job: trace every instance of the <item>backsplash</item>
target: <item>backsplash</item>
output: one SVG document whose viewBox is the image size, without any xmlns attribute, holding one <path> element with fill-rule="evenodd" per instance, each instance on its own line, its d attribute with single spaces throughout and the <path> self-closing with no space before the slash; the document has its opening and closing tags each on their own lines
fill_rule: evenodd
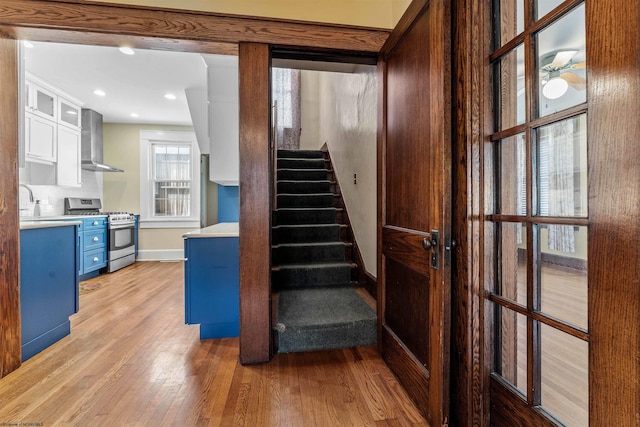
<svg viewBox="0 0 640 427">
<path fill-rule="evenodd" d="M 31 189 L 35 200 L 40 200 L 41 208 L 41 216 L 55 216 L 64 214 L 64 198 L 69 197 L 76 197 L 99 198 L 102 200 L 103 192 L 103 173 L 83 170 L 81 175 L 82 187 L 65 187 L 53 185 L 30 185 L 27 169 L 22 167 L 19 171 L 20 183 L 28 185 Z M 25 188 L 19 186 L 19 198 L 20 216 L 25 217 L 32 216 L 34 203 L 30 202 L 28 192 Z"/>
</svg>

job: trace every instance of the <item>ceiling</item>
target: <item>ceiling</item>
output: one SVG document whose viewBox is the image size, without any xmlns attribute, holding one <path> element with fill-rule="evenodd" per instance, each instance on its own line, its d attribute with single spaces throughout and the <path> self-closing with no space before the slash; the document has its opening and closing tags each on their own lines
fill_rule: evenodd
<svg viewBox="0 0 640 427">
<path fill-rule="evenodd" d="M 214 64 L 219 60 L 223 63 L 225 57 L 216 55 L 204 55 L 192 53 L 143 50 L 136 49 L 133 55 L 124 54 L 114 47 L 93 46 L 37 42 L 32 42 L 33 48 L 24 48 L 25 70 L 84 103 L 82 107 L 99 111 L 106 123 L 126 123 L 184 125 L 192 124 L 185 94 L 185 89 L 200 88 L 206 92 L 207 64 Z M 100 89 L 107 94 L 103 97 L 94 94 L 95 89 Z M 176 100 L 170 100 L 163 96 L 168 93 L 175 94 Z M 135 112 L 139 117 L 130 117 Z"/>
</svg>

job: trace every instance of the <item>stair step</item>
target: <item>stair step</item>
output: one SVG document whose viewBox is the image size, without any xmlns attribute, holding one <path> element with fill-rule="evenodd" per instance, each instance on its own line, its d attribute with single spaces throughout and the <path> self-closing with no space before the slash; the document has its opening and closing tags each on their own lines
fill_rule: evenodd
<svg viewBox="0 0 640 427">
<path fill-rule="evenodd" d="M 280 208 L 303 208 L 320 207 L 322 208 L 334 206 L 334 197 L 333 193 L 321 193 L 317 194 L 277 194 L 277 206 Z"/>
<path fill-rule="evenodd" d="M 277 157 L 280 158 L 323 158 L 323 152 L 320 150 L 291 150 L 277 149 Z"/>
<path fill-rule="evenodd" d="M 292 290 L 281 291 L 278 296 L 278 320 L 276 326 L 278 333 L 278 351 L 282 353 L 320 350 L 375 345 L 377 337 L 377 327 L 376 314 L 352 287 L 338 288 Z"/>
<path fill-rule="evenodd" d="M 320 169 L 325 168 L 325 163 L 324 159 L 315 159 L 293 158 L 277 158 L 277 168 L 280 169 L 285 168 L 292 169 Z"/>
<path fill-rule="evenodd" d="M 305 224 L 301 225 L 282 225 L 273 227 L 272 239 L 274 244 L 293 243 L 320 242 L 328 242 L 339 241 L 341 237 L 341 230 L 346 229 L 346 225 L 334 224 Z"/>
<path fill-rule="evenodd" d="M 308 194 L 327 193 L 331 192 L 331 185 L 336 183 L 334 182 L 326 180 L 279 180 L 277 183 L 277 190 L 278 194 Z"/>
<path fill-rule="evenodd" d="M 303 243 L 283 244 L 277 245 L 272 247 L 272 262 L 274 265 L 285 264 L 308 263 L 320 263 L 345 261 L 345 248 L 352 246 L 351 243 L 339 242 L 322 242 L 320 243 Z"/>
<path fill-rule="evenodd" d="M 342 261 L 344 262 L 337 262 L 294 264 L 282 264 L 272 268 L 272 284 L 275 289 L 295 289 L 346 286 L 350 285 L 351 281 L 351 270 L 357 265 Z"/>
<path fill-rule="evenodd" d="M 333 171 L 327 169 L 323 167 L 318 169 L 309 169 L 287 168 L 281 168 L 279 167 L 277 171 L 277 180 L 327 180 L 327 175 Z"/>
<path fill-rule="evenodd" d="M 339 209 L 331 207 L 327 207 L 323 208 L 282 208 L 276 210 L 277 223 L 278 225 L 311 224 L 330 224 L 335 223 Z"/>
</svg>

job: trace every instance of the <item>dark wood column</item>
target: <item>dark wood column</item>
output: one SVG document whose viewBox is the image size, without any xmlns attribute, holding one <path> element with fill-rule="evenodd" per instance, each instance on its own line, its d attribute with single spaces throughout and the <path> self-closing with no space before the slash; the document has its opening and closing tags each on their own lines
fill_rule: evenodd
<svg viewBox="0 0 640 427">
<path fill-rule="evenodd" d="M 638 116 L 640 93 L 640 4 L 636 1 L 617 2 L 614 8 L 609 2 L 586 1 L 587 71 L 587 97 L 588 101 L 589 211 L 590 224 L 588 241 L 589 323 L 590 340 L 589 361 L 589 422 L 591 426 L 609 425 L 624 426 L 638 425 L 640 417 L 640 243 L 640 123 Z"/>
<path fill-rule="evenodd" d="M 17 41 L 4 38 L 0 34 L 0 82 L 2 82 L 2 95 L 0 99 L 0 379 L 19 367 L 21 363 L 20 305 L 19 294 L 19 230 L 18 203 L 16 195 L 18 183 L 17 166 L 18 140 L 18 104 Z"/>
<path fill-rule="evenodd" d="M 270 241 L 271 218 L 270 193 L 271 189 L 269 133 L 270 129 L 269 85 L 270 65 L 270 54 L 269 45 L 257 43 L 240 43 L 239 47 L 240 173 L 240 212 L 239 216 L 240 236 L 240 363 L 245 364 L 268 362 L 271 356 L 270 339 Z"/>
</svg>

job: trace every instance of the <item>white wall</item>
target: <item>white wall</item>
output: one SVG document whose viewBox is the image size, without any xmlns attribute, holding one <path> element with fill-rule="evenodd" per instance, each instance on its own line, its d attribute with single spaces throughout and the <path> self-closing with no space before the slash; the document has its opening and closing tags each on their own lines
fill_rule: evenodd
<svg viewBox="0 0 640 427">
<path fill-rule="evenodd" d="M 55 176 L 55 167 L 50 165 L 41 165 L 27 161 L 24 168 L 19 169 L 19 179 L 21 184 L 27 184 L 32 190 L 34 195 L 34 199 L 41 200 L 41 216 L 52 216 L 64 214 L 64 197 L 102 198 L 103 192 L 103 181 L 102 177 L 103 173 L 83 170 L 81 176 L 82 183 L 81 187 L 63 187 L 55 185 L 39 185 L 31 184 L 34 180 L 32 176 L 41 176 L 50 168 Z M 24 188 L 20 187 L 19 200 L 20 212 L 21 216 L 31 216 L 33 211 L 33 203 L 29 202 L 28 193 Z"/>
<path fill-rule="evenodd" d="M 330 153 L 356 239 L 364 262 L 366 271 L 375 276 L 377 275 L 376 263 L 377 191 L 376 134 L 377 124 L 377 83 L 375 67 L 364 67 L 362 72 L 351 74 L 307 71 L 303 71 L 301 80 L 302 130 L 301 149 L 318 149 L 326 142 Z M 317 127 L 317 136 L 312 135 Z M 354 174 L 358 176 L 354 184 Z M 313 87 L 317 79 L 317 88 Z"/>
</svg>

